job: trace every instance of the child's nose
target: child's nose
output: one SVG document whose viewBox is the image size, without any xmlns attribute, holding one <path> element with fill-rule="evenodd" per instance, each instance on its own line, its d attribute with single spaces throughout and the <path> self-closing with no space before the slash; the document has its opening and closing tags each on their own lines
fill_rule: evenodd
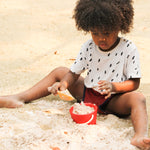
<svg viewBox="0 0 150 150">
<path fill-rule="evenodd" d="M 106 41 L 106 38 L 104 37 L 99 37 L 99 41 Z"/>
</svg>

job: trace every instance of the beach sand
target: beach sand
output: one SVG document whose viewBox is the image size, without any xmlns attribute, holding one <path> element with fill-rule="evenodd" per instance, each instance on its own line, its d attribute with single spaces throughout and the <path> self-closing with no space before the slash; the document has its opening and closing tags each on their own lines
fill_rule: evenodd
<svg viewBox="0 0 150 150">
<path fill-rule="evenodd" d="M 50 71 L 59 66 L 63 66 L 70 67 L 78 52 L 81 46 L 87 39 L 91 38 L 89 34 L 77 31 L 72 15 L 76 0 L 66 0 L 62 1 L 58 0 L 0 0 L 0 95 L 13 94 L 27 89 L 36 83 L 41 79 L 47 75 Z M 13 109 L 0 108 L 0 150 L 50 150 L 57 146 L 62 150 L 86 150 L 98 150 L 103 148 L 105 150 L 137 150 L 134 146 L 130 145 L 130 140 L 134 133 L 130 118 L 125 119 L 121 119 L 113 115 L 103 116 L 98 114 L 97 124 L 92 126 L 75 124 L 72 120 L 69 113 L 69 109 L 74 102 L 66 102 L 61 100 L 55 96 L 49 96 L 25 105 L 21 108 Z M 148 115 L 150 119 L 150 77 L 149 61 L 150 57 L 149 51 L 150 45 L 150 0 L 134 0 L 134 6 L 135 10 L 134 27 L 130 34 L 127 34 L 126 37 L 133 41 L 138 48 L 140 54 L 141 68 L 142 74 L 141 85 L 139 89 L 147 98 L 147 105 Z"/>
</svg>

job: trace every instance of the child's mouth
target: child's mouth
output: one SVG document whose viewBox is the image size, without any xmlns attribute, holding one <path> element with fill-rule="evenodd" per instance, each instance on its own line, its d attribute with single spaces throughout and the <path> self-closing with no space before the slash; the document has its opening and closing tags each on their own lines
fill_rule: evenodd
<svg viewBox="0 0 150 150">
<path fill-rule="evenodd" d="M 107 49 L 107 45 L 105 44 L 100 44 L 99 47 L 101 49 Z"/>
</svg>

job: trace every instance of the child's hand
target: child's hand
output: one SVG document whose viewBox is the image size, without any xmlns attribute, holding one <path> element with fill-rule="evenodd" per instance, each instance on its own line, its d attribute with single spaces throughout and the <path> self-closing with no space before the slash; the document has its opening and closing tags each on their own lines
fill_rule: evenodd
<svg viewBox="0 0 150 150">
<path fill-rule="evenodd" d="M 103 91 L 99 93 L 101 93 L 101 95 L 106 95 L 105 98 L 106 99 L 110 97 L 111 95 L 111 93 L 113 88 L 112 87 L 112 83 L 104 80 L 102 80 L 98 82 L 99 87 L 98 85 L 100 91 Z"/>
<path fill-rule="evenodd" d="M 56 95 L 58 90 L 62 90 L 60 91 L 65 90 L 67 89 L 59 82 L 55 82 L 52 86 L 48 87 L 48 91 L 53 94 Z"/>
</svg>

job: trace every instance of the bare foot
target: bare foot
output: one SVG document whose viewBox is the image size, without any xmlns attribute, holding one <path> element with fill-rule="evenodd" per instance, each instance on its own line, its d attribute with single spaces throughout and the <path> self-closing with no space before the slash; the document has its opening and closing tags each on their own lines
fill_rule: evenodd
<svg viewBox="0 0 150 150">
<path fill-rule="evenodd" d="M 25 104 L 15 96 L 1 96 L 0 99 L 0 107 L 13 108 L 21 107 Z"/>
<path fill-rule="evenodd" d="M 150 150 L 150 138 L 146 137 L 135 137 L 131 140 L 131 144 L 141 149 L 142 150 Z"/>
</svg>

